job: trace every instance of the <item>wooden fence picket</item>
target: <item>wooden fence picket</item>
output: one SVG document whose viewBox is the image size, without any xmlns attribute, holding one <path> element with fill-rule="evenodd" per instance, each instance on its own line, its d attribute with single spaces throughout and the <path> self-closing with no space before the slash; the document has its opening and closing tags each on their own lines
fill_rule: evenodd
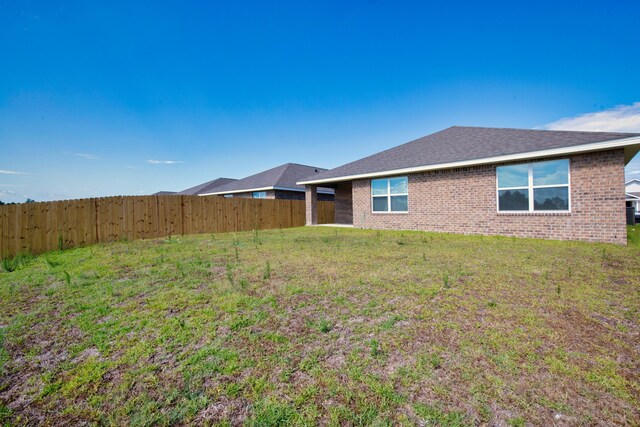
<svg viewBox="0 0 640 427">
<path fill-rule="evenodd" d="M 0 259 L 17 255 L 22 252 L 40 253 L 58 249 L 61 243 L 64 249 L 97 243 L 203 233 L 215 233 L 296 227 L 305 225 L 305 202 L 297 200 L 283 200 L 187 196 L 118 196 L 85 199 L 0 206 Z M 334 202 L 318 202 L 318 223 L 334 223 Z"/>
</svg>

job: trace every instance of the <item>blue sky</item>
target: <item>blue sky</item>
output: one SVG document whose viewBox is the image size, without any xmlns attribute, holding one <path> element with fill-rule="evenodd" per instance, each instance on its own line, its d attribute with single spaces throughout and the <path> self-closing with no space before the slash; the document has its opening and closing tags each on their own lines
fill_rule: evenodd
<svg viewBox="0 0 640 427">
<path fill-rule="evenodd" d="M 180 190 L 220 176 L 239 178 L 289 161 L 330 168 L 453 125 L 538 128 L 553 127 L 640 131 L 640 33 L 637 29 L 640 7 L 638 0 L 538 2 L 453 2 L 351 1 L 234 2 L 0 1 L 0 201 L 46 200 L 124 194 L 147 194 L 160 190 Z M 628 176 L 640 176 L 640 161 L 627 169 Z"/>
</svg>

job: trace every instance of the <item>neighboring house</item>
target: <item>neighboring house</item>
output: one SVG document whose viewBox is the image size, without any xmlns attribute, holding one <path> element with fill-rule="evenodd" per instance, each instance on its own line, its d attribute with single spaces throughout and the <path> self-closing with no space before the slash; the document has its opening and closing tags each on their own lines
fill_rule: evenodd
<svg viewBox="0 0 640 427">
<path fill-rule="evenodd" d="M 168 191 L 160 191 L 151 195 L 200 195 L 205 193 L 209 193 L 216 190 L 217 188 L 237 180 L 230 178 L 218 178 L 213 180 L 200 184 L 178 192 Z"/>
<path fill-rule="evenodd" d="M 316 194 L 318 186 L 335 188 L 335 221 L 362 228 L 385 229 L 409 229 L 445 232 L 596 241 L 626 244 L 624 189 L 624 167 L 640 149 L 640 134 L 506 129 L 455 126 L 433 134 L 299 181 L 298 185 L 306 185 L 307 225 L 317 224 Z"/>
<path fill-rule="evenodd" d="M 212 180 L 181 191 L 175 194 L 186 195 L 201 195 L 210 193 L 221 187 L 237 180 L 230 178 L 219 178 Z"/>
<path fill-rule="evenodd" d="M 640 213 L 640 179 L 633 179 L 625 182 L 625 199 L 627 207 L 634 207 L 636 213 Z"/>
<path fill-rule="evenodd" d="M 299 185 L 295 182 L 304 178 L 316 175 L 327 170 L 322 168 L 291 163 L 287 163 L 242 179 L 232 182 L 207 193 L 199 195 L 215 195 L 227 197 L 236 197 L 282 199 L 304 200 L 305 196 L 305 189 L 303 185 Z M 334 199 L 334 191 L 330 188 L 318 188 L 316 200 L 326 201 L 330 201 Z"/>
</svg>

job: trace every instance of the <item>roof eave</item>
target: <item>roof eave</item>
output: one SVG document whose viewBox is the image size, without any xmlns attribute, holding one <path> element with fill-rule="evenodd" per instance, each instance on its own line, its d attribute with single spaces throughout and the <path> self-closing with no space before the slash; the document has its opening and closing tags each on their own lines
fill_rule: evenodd
<svg viewBox="0 0 640 427">
<path fill-rule="evenodd" d="M 613 140 L 595 143 L 583 144 L 574 146 L 551 149 L 520 153 L 469 160 L 405 168 L 368 173 L 341 176 L 323 179 L 300 181 L 296 183 L 299 185 L 309 185 L 322 184 L 393 175 L 422 172 L 480 165 L 546 157 L 549 157 L 588 152 L 601 151 L 618 148 L 625 148 L 625 165 L 640 151 L 640 136 Z"/>
<path fill-rule="evenodd" d="M 214 192 L 203 194 L 199 194 L 199 196 L 221 195 L 232 194 L 245 193 L 262 191 L 266 191 L 275 190 L 284 191 L 305 192 L 305 189 L 299 188 L 294 188 L 274 186 L 269 186 L 267 187 L 252 188 L 227 191 Z M 320 193 L 329 194 L 334 194 L 333 192 L 327 191 L 319 191 Z"/>
</svg>

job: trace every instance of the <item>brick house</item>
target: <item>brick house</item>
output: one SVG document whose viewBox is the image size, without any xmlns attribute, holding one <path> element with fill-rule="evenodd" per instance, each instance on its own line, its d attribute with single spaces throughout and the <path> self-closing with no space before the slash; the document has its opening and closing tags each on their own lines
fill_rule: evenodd
<svg viewBox="0 0 640 427">
<path fill-rule="evenodd" d="M 640 149 L 640 134 L 507 129 L 454 126 L 444 130 L 299 181 L 306 188 L 307 225 L 317 224 L 316 202 L 317 186 L 335 188 L 335 222 L 360 228 L 421 230 L 444 232 L 607 242 L 626 244 L 624 167 Z"/>
<path fill-rule="evenodd" d="M 231 178 L 225 178 L 221 177 L 216 179 L 203 183 L 197 185 L 178 192 L 170 191 L 160 191 L 153 194 L 153 196 L 164 195 L 198 195 L 207 194 L 212 192 L 219 187 L 220 187 L 236 180 Z"/>
<path fill-rule="evenodd" d="M 636 214 L 640 213 L 640 179 L 631 179 L 625 183 L 625 196 L 626 206 L 634 208 Z"/>
<path fill-rule="evenodd" d="M 319 174 L 327 171 L 327 169 L 292 163 L 287 163 L 276 167 L 217 187 L 213 191 L 203 192 L 198 195 L 205 196 L 214 195 L 228 197 L 260 198 L 273 199 L 305 200 L 305 186 L 297 184 L 298 180 Z M 317 200 L 324 201 L 334 201 L 334 189 L 320 187 L 317 191 Z"/>
<path fill-rule="evenodd" d="M 236 179 L 222 177 L 194 186 L 176 193 L 174 194 L 183 195 L 201 195 L 208 194 L 223 186 L 236 181 Z"/>
</svg>

